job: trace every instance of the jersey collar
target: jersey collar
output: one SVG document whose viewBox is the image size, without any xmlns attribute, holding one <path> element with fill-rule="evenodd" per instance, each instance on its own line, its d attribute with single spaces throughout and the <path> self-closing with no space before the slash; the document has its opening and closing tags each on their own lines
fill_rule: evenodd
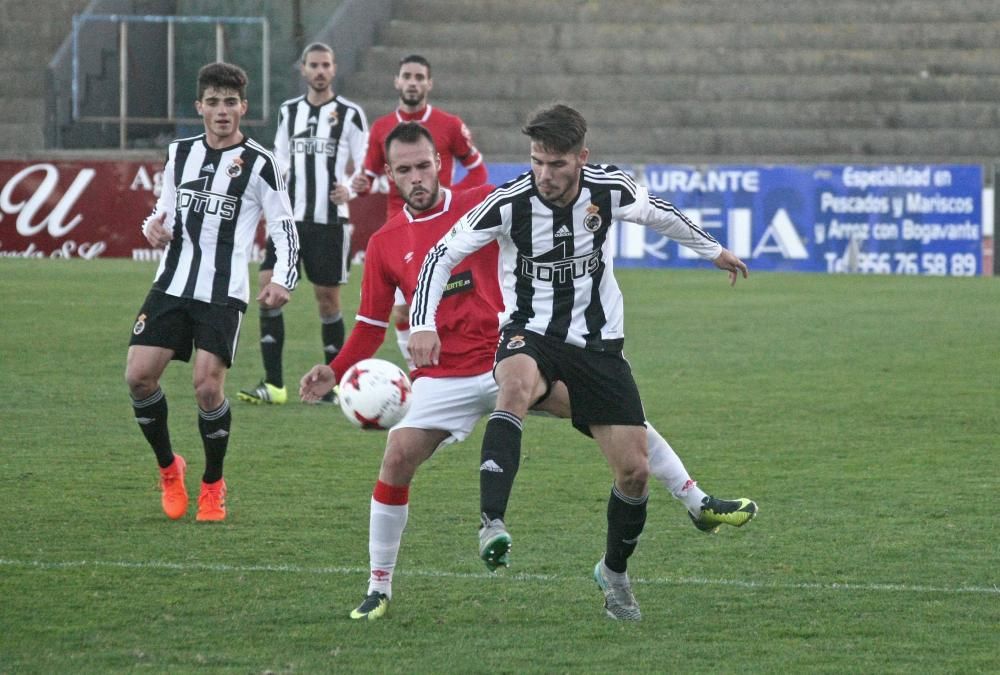
<svg viewBox="0 0 1000 675">
<path fill-rule="evenodd" d="M 423 110 L 419 110 L 413 113 L 407 112 L 398 108 L 395 112 L 398 123 L 416 121 L 422 123 L 424 123 L 430 118 L 432 107 L 429 103 Z"/>
<path fill-rule="evenodd" d="M 409 222 L 420 222 L 429 220 L 449 211 L 452 198 L 452 190 L 442 187 L 443 199 L 439 205 L 429 210 L 422 213 L 416 217 L 410 212 L 408 206 L 404 205 L 403 210 Z"/>
</svg>

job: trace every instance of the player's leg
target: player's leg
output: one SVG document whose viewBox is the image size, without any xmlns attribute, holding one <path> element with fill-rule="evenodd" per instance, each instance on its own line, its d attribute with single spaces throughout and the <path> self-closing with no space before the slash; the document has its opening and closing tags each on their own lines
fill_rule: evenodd
<svg viewBox="0 0 1000 675">
<path fill-rule="evenodd" d="M 199 411 L 198 425 L 204 448 L 205 464 L 198 503 L 197 521 L 220 521 L 226 518 L 225 499 L 227 488 L 223 473 L 232 422 L 231 408 L 224 392 L 226 373 L 234 358 L 243 316 L 240 310 L 203 303 L 192 303 L 192 315 L 196 317 L 194 343 L 196 348 L 193 377 L 193 384 Z"/>
<path fill-rule="evenodd" d="M 605 611 L 612 619 L 639 620 L 641 616 L 639 607 L 632 593 L 627 571 L 627 561 L 634 551 L 646 521 L 648 466 L 645 431 L 643 426 L 591 425 L 590 429 L 606 457 L 615 477 L 608 503 L 606 548 L 604 556 L 595 566 L 594 577 L 605 596 Z"/>
<path fill-rule="evenodd" d="M 378 479 L 372 495 L 369 532 L 370 574 L 368 590 L 364 601 L 351 614 L 351 618 L 374 620 L 385 614 L 392 594 L 392 579 L 408 514 L 409 486 L 418 467 L 441 445 L 464 440 L 479 421 L 494 406 L 496 389 L 490 372 L 478 376 L 459 378 L 419 378 L 413 384 L 413 402 L 405 417 L 390 432 Z"/>
<path fill-rule="evenodd" d="M 633 595 L 627 572 L 628 560 L 634 551 L 645 524 L 647 507 L 649 466 L 643 406 L 628 363 L 620 351 L 592 351 L 564 345 L 558 355 L 560 372 L 569 392 L 574 426 L 589 429 L 605 456 L 614 476 L 607 509 L 607 533 L 605 553 L 595 566 L 594 577 L 604 596 L 606 614 L 615 619 L 640 620 L 641 613 Z"/>
<path fill-rule="evenodd" d="M 540 363 L 547 363 L 539 351 L 543 347 L 535 335 L 522 330 L 505 330 L 500 340 L 494 374 L 498 389 L 496 406 L 485 427 L 480 460 L 480 503 L 481 525 L 479 536 L 479 556 L 491 571 L 501 566 L 509 566 L 508 553 L 513 542 L 505 523 L 507 506 L 519 465 L 523 425 L 523 420 L 529 408 L 546 393 L 551 378 L 541 371 Z"/>
<path fill-rule="evenodd" d="M 167 398 L 160 386 L 161 377 L 171 359 L 188 360 L 191 352 L 191 329 L 186 315 L 181 311 L 179 299 L 157 292 L 150 292 L 133 326 L 127 358 L 125 379 L 128 386 L 135 418 L 154 453 L 159 467 L 162 509 L 170 519 L 179 519 L 187 510 L 188 498 L 184 480 L 186 464 L 182 456 L 173 452 L 169 431 Z"/>
<path fill-rule="evenodd" d="M 238 392 L 238 398 L 243 401 L 256 404 L 284 404 L 287 400 L 287 392 L 283 380 L 283 348 L 285 340 L 285 326 L 282 308 L 259 304 L 260 348 L 265 374 L 258 384 Z M 268 237 L 266 244 L 265 257 L 260 266 L 258 277 L 258 288 L 262 288 L 270 283 L 276 261 L 276 251 L 272 240 Z"/>
<path fill-rule="evenodd" d="M 335 224 L 330 225 L 303 223 L 300 229 L 306 233 L 310 246 L 302 252 L 301 257 L 307 278 L 312 282 L 320 319 L 324 362 L 331 363 L 345 343 L 345 328 L 341 308 L 341 286 L 349 281 L 350 245 L 351 226 L 342 218 Z M 336 394 L 330 391 L 320 402 L 327 403 L 336 403 Z"/>
<path fill-rule="evenodd" d="M 689 475 L 681 459 L 667 442 L 648 421 L 646 434 L 649 456 L 650 473 L 666 487 L 674 497 L 684 504 L 693 523 L 699 530 L 709 533 L 717 532 L 721 524 L 740 527 L 750 522 L 755 516 L 758 510 L 757 504 L 748 498 L 741 498 L 730 500 L 716 498 L 704 492 Z"/>
</svg>

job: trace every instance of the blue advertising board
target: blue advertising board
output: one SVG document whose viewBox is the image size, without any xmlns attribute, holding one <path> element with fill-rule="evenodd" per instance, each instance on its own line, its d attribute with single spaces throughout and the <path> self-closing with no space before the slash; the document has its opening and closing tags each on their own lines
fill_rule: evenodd
<svg viewBox="0 0 1000 675">
<path fill-rule="evenodd" d="M 755 270 L 970 276 L 980 274 L 982 225 L 982 167 L 975 165 L 910 165 L 714 166 L 698 168 L 678 165 L 646 165 L 641 176 L 651 193 L 670 201 Z M 618 222 L 615 257 L 617 267 L 688 267 L 704 265 L 694 254 L 648 228 Z"/>
</svg>

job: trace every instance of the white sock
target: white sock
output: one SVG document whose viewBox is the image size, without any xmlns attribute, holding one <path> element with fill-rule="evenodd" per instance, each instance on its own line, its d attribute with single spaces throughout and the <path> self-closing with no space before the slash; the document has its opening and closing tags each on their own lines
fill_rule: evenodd
<svg viewBox="0 0 1000 675">
<path fill-rule="evenodd" d="M 396 327 L 396 335 L 398 347 L 408 366 L 408 370 L 412 372 L 416 368 L 408 352 L 407 345 L 410 334 L 410 329 L 401 330 Z"/>
<path fill-rule="evenodd" d="M 654 477 L 662 483 L 674 497 L 684 503 L 688 510 L 697 515 L 700 511 L 702 500 L 706 495 L 691 478 L 681 460 L 668 443 L 655 429 L 651 424 L 646 422 L 650 470 Z"/>
<path fill-rule="evenodd" d="M 398 556 L 402 534 L 408 518 L 408 504 L 392 505 L 379 502 L 373 497 L 371 501 L 369 538 L 370 567 L 371 571 L 368 593 L 376 592 L 383 593 L 391 599 L 391 589 L 392 577 Z"/>
</svg>

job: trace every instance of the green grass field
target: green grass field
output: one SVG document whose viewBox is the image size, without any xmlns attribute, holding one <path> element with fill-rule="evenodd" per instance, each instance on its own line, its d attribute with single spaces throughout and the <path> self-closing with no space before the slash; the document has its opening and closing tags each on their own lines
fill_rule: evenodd
<svg viewBox="0 0 1000 675">
<path fill-rule="evenodd" d="M 557 419 L 528 419 L 522 465 L 508 514 L 514 542 L 513 567 L 494 576 L 476 558 L 479 433 L 433 458 L 417 475 L 389 617 L 369 625 L 346 619 L 366 590 L 368 505 L 386 436 L 353 429 L 336 409 L 298 404 L 261 409 L 237 402 L 235 392 L 260 378 L 256 314 L 251 310 L 227 388 L 235 413 L 227 468 L 230 518 L 219 525 L 167 520 L 160 511 L 154 458 L 135 424 L 122 376 L 129 332 L 155 268 L 130 261 L 2 261 L 0 371 L 0 673 L 140 672 L 315 673 L 729 672 L 1000 673 L 1000 528 L 993 508 L 1000 491 L 1000 310 L 1000 280 L 757 274 L 733 289 L 715 272 L 620 271 L 628 321 L 627 351 L 651 417 L 705 489 L 721 497 L 751 496 L 762 513 L 750 526 L 708 537 L 692 527 L 679 503 L 654 484 L 645 533 L 630 566 L 644 621 L 628 625 L 606 620 L 590 570 L 602 551 L 610 473 L 594 444 Z M 189 459 L 188 488 L 195 491 L 203 462 L 188 365 L 174 363 L 164 379 L 175 447 Z M 292 383 L 321 356 L 312 290 L 305 283 L 287 310 L 286 378 Z M 354 317 L 360 271 L 345 292 L 345 316 Z M 392 342 L 379 355 L 398 361 Z"/>
</svg>

